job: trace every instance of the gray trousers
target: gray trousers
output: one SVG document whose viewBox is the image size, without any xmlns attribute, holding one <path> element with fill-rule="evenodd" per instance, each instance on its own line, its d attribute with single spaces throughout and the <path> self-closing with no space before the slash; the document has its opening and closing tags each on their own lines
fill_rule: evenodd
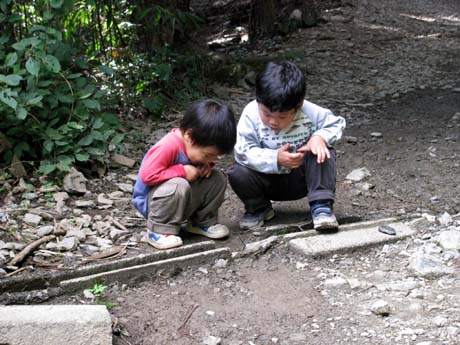
<svg viewBox="0 0 460 345">
<path fill-rule="evenodd" d="M 334 149 L 329 148 L 331 157 L 321 164 L 317 164 L 317 157 L 309 152 L 305 153 L 302 165 L 298 168 L 294 169 L 288 174 L 264 174 L 238 164 L 234 164 L 227 171 L 230 184 L 232 188 L 244 204 L 246 212 L 255 213 L 263 210 L 271 206 L 271 200 L 279 201 L 294 200 L 301 199 L 307 195 L 309 202 L 320 200 L 334 200 L 336 184 L 336 153 Z"/>
<path fill-rule="evenodd" d="M 210 226 L 216 224 L 218 215 L 218 210 L 224 200 L 227 179 L 225 174 L 217 169 L 213 169 L 209 178 L 201 178 L 193 182 L 189 182 L 184 178 L 174 178 L 152 188 L 148 196 L 148 208 L 147 229 L 157 233 L 178 235 L 181 225 L 189 221 L 194 225 L 203 226 Z"/>
</svg>

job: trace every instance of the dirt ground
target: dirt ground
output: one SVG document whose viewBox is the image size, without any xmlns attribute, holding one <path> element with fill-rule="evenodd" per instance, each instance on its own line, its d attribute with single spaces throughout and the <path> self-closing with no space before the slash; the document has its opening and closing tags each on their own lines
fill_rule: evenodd
<svg viewBox="0 0 460 345">
<path fill-rule="evenodd" d="M 456 216 L 460 211 L 460 78 L 460 5 L 459 1 L 383 0 L 379 1 L 357 0 L 325 14 L 328 21 L 318 27 L 299 31 L 272 44 L 262 44 L 250 53 L 273 56 L 291 51 L 301 52 L 304 57 L 297 62 L 307 73 L 307 98 L 348 119 L 345 137 L 338 146 L 338 176 L 336 213 L 342 221 L 375 219 L 395 215 L 417 216 L 423 213 L 438 216 L 445 212 Z M 315 260 L 298 257 L 281 246 L 257 258 L 249 258 L 186 270 L 171 275 L 157 277 L 136 287 L 112 286 L 104 299 L 114 304 L 111 313 L 119 324 L 114 344 L 149 344 L 239 344 L 415 344 L 419 345 L 460 344 L 460 286 L 458 277 L 442 275 L 430 280 L 410 272 L 410 259 L 420 250 L 441 256 L 445 263 L 458 269 L 460 262 L 458 255 L 438 252 L 433 241 L 436 235 L 450 226 L 459 229 L 460 219 L 444 227 L 437 223 L 424 223 L 418 236 L 404 242 Z M 237 225 L 244 209 L 230 187 L 221 214 L 221 222 L 231 226 L 232 236 L 218 245 L 240 250 L 245 242 L 257 239 L 257 234 L 240 232 Z M 302 222 L 309 219 L 307 200 L 273 204 L 279 216 L 268 224 Z M 238 113 L 253 96 L 251 91 L 243 89 L 226 97 Z M 344 178 L 353 170 L 366 167 L 370 173 L 365 186 L 348 181 Z M 369 305 L 383 298 L 392 306 L 388 317 L 373 315 Z M 94 303 L 80 294 L 57 302 Z M 230 163 L 227 157 L 220 163 L 223 168 Z"/>
</svg>

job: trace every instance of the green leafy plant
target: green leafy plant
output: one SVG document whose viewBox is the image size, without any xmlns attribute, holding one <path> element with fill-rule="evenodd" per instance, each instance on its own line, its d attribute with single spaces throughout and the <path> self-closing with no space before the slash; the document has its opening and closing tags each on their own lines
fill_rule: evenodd
<svg viewBox="0 0 460 345">
<path fill-rule="evenodd" d="M 103 298 L 105 298 L 105 294 L 108 287 L 108 286 L 102 283 L 95 283 L 91 289 L 88 290 L 96 297 L 96 302 L 101 305 L 105 305 L 107 309 L 111 309 L 116 305 L 112 302 L 108 301 Z"/>
<path fill-rule="evenodd" d="M 72 165 L 90 161 L 103 161 L 109 145 L 118 145 L 124 137 L 116 131 L 118 127 L 118 119 L 113 115 L 103 111 L 104 92 L 99 88 L 95 75 L 107 70 L 99 66 L 94 67 L 77 54 L 74 48 L 63 40 L 61 32 L 50 25 L 59 21 L 56 15 L 63 11 L 64 0 L 44 1 L 43 16 L 40 24 L 34 24 L 25 30 L 19 23 L 22 15 L 0 16 L 0 23 L 11 30 L 2 31 L 0 38 L 0 129 L 13 146 L 5 154 L 2 163 L 8 165 L 15 156 L 44 175 L 69 171 Z M 0 9 L 14 13 L 15 8 L 10 0 L 0 0 Z M 11 37 L 20 37 L 14 41 Z"/>
<path fill-rule="evenodd" d="M 97 298 L 100 298 L 104 296 L 105 294 L 105 292 L 108 287 L 105 285 L 101 283 L 95 283 L 91 289 L 88 290 Z"/>
</svg>

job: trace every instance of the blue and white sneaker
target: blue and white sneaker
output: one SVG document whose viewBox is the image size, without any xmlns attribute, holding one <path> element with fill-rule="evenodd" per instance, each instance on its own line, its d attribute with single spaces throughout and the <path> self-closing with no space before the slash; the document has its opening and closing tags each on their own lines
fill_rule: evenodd
<svg viewBox="0 0 460 345">
<path fill-rule="evenodd" d="M 329 230 L 337 230 L 339 225 L 335 216 L 332 210 L 332 201 L 318 201 L 311 204 L 311 212 L 313 221 L 314 229 L 318 231 Z"/>
<path fill-rule="evenodd" d="M 220 224 L 216 224 L 208 227 L 206 226 L 196 226 L 189 223 L 185 229 L 187 232 L 204 236 L 211 239 L 220 239 L 228 236 L 229 234 L 229 230 L 227 226 Z"/>
<path fill-rule="evenodd" d="M 178 236 L 167 234 L 161 234 L 149 231 L 148 232 L 148 236 L 147 243 L 153 246 L 154 248 L 162 250 L 169 249 L 181 246 L 183 245 L 182 239 Z"/>
<path fill-rule="evenodd" d="M 240 220 L 239 225 L 241 230 L 247 230 L 252 228 L 259 227 L 263 226 L 265 222 L 270 220 L 274 218 L 275 216 L 275 212 L 271 206 L 266 209 L 256 213 L 252 213 L 246 212 Z"/>
</svg>

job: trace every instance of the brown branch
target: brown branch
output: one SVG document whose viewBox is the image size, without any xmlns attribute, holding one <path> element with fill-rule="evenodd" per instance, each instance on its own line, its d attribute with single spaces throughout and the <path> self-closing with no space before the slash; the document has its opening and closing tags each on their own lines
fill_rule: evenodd
<svg viewBox="0 0 460 345">
<path fill-rule="evenodd" d="M 23 261 L 27 256 L 42 244 L 50 241 L 56 238 L 56 236 L 54 235 L 50 235 L 41 238 L 29 244 L 12 259 L 9 263 L 10 266 L 15 266 L 19 263 Z"/>
<path fill-rule="evenodd" d="M 184 333 L 187 325 L 191 317 L 194 312 L 199 306 L 198 304 L 193 304 L 195 305 L 190 306 L 186 315 L 182 323 L 178 328 L 178 330 L 180 333 Z"/>
</svg>

